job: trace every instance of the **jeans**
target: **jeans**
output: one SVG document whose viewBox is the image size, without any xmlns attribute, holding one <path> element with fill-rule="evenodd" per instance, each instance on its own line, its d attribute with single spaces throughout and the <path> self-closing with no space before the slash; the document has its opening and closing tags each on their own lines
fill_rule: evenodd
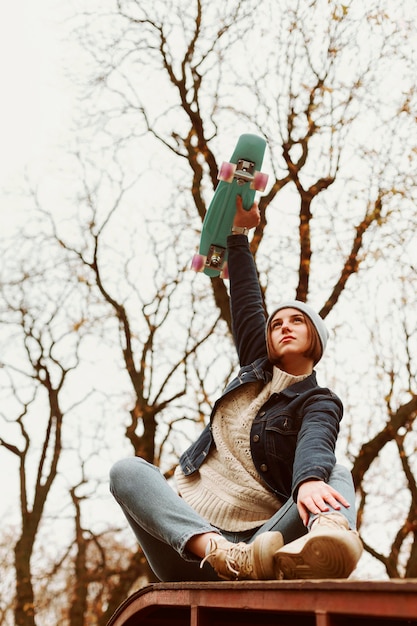
<svg viewBox="0 0 417 626">
<path fill-rule="evenodd" d="M 193 536 L 208 532 L 216 532 L 235 543 L 242 541 L 248 543 L 254 540 L 257 535 L 267 531 L 281 531 L 285 543 L 289 543 L 308 532 L 301 520 L 295 502 L 290 498 L 263 526 L 247 531 L 234 533 L 216 528 L 194 511 L 174 490 L 166 480 L 158 468 L 137 456 L 120 460 L 110 470 L 110 490 L 122 509 L 156 577 L 162 581 L 214 581 L 219 579 L 214 570 L 207 562 L 200 569 L 200 559 L 186 550 L 186 544 Z M 347 519 L 351 529 L 356 529 L 356 516 L 354 504 L 355 493 L 350 472 L 341 465 L 336 465 L 330 477 L 329 484 L 343 495 L 351 505 L 348 509 L 341 505 L 340 511 Z M 309 524 L 317 517 L 312 515 Z"/>
</svg>

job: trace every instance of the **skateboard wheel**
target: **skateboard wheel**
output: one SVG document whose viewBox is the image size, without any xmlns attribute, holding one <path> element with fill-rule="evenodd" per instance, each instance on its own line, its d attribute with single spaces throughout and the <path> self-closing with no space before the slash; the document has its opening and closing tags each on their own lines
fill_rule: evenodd
<svg viewBox="0 0 417 626">
<path fill-rule="evenodd" d="M 262 172 L 256 171 L 253 180 L 251 184 L 251 188 L 256 190 L 262 192 L 265 190 L 268 180 L 268 174 L 266 174 Z"/>
<path fill-rule="evenodd" d="M 199 254 L 195 254 L 192 259 L 191 266 L 192 269 L 197 272 L 200 272 L 204 269 L 206 257 L 203 255 Z"/>
<path fill-rule="evenodd" d="M 218 180 L 219 180 L 230 183 L 233 182 L 234 176 L 236 169 L 236 164 L 228 162 L 223 162 L 221 166 L 220 167 L 218 174 Z"/>
</svg>

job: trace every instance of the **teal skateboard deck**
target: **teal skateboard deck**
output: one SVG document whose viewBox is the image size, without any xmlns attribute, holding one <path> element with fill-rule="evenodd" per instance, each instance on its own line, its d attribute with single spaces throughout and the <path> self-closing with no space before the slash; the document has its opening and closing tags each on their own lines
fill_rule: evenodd
<svg viewBox="0 0 417 626">
<path fill-rule="evenodd" d="M 219 181 L 208 209 L 203 223 L 198 254 L 194 255 L 191 267 L 196 271 L 202 271 L 210 277 L 222 276 L 227 279 L 227 238 L 231 231 L 236 210 L 236 196 L 241 195 L 244 209 L 249 210 L 254 202 L 256 191 L 264 191 L 269 177 L 260 171 L 266 147 L 266 141 L 261 137 L 251 134 L 243 134 L 239 138 L 229 162 L 224 162 L 219 170 L 218 177 Z"/>
</svg>

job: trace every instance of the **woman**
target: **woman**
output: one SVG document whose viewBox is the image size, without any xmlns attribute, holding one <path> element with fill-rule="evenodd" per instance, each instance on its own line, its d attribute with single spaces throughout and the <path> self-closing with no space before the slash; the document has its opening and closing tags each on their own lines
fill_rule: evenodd
<svg viewBox="0 0 417 626">
<path fill-rule="evenodd" d="M 302 301 L 282 302 L 266 320 L 256 270 L 247 239 L 248 230 L 259 223 L 259 210 L 256 202 L 249 212 L 242 209 L 242 201 L 238 197 L 236 214 L 228 245 L 231 307 L 234 337 L 241 367 L 239 373 L 215 404 L 208 424 L 198 439 L 182 456 L 175 474 L 179 494 L 173 490 L 156 467 L 137 457 L 118 461 L 111 470 L 111 490 L 121 507 L 157 577 L 163 581 L 236 579 L 345 578 L 354 570 L 362 552 L 362 546 L 355 528 L 354 491 L 350 473 L 336 463 L 334 452 L 343 410 L 341 402 L 332 391 L 318 386 L 313 368 L 323 354 L 329 336 L 323 320 Z"/>
</svg>

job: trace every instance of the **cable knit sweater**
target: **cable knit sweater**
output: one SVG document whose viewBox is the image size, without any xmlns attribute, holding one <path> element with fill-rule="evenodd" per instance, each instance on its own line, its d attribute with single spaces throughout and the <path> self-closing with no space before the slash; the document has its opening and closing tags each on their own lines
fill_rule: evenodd
<svg viewBox="0 0 417 626">
<path fill-rule="evenodd" d="M 175 474 L 178 490 L 182 497 L 203 517 L 215 526 L 224 530 L 239 532 L 257 527 L 263 524 L 280 508 L 281 504 L 274 494 L 264 485 L 252 461 L 249 438 L 252 422 L 261 407 L 268 399 L 272 393 L 278 393 L 292 384 L 302 380 L 307 376 L 293 376 L 274 367 L 272 381 L 263 387 L 261 383 L 251 383 L 243 386 L 230 394 L 220 402 L 212 423 L 212 431 L 215 444 L 199 471 L 189 476 L 185 476 L 178 465 Z"/>
</svg>

